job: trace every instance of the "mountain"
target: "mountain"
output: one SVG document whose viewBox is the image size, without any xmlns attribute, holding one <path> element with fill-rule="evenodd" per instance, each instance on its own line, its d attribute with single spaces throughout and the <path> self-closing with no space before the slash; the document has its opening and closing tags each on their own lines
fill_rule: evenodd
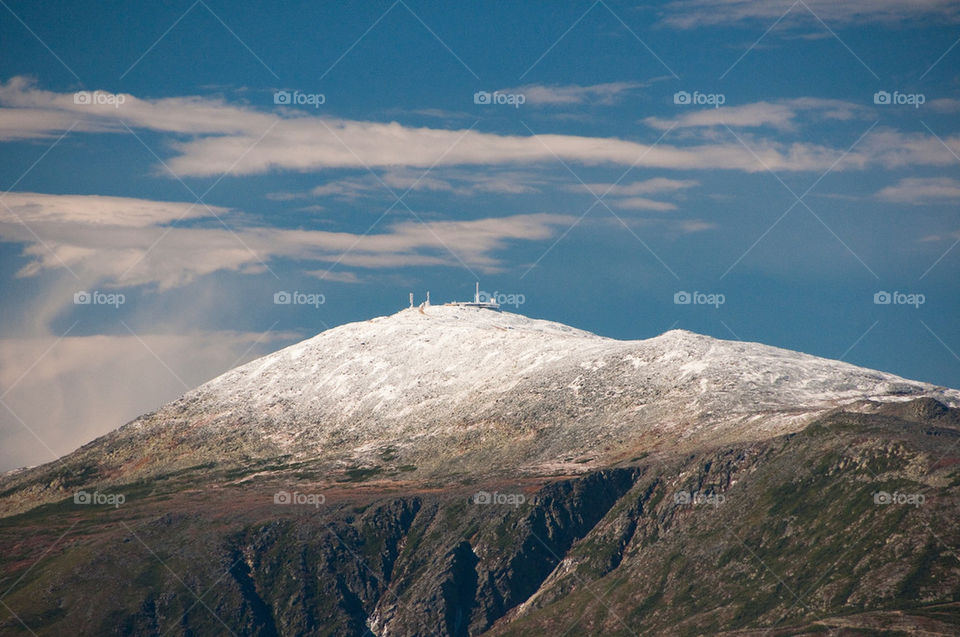
<svg viewBox="0 0 960 637">
<path fill-rule="evenodd" d="M 538 634 L 546 630 L 584 634 L 708 634 L 770 630 L 777 634 L 851 630 L 956 633 L 960 625 L 960 560 L 956 560 L 960 448 L 960 392 L 842 363 L 758 344 L 724 341 L 679 330 L 641 341 L 618 341 L 550 322 L 477 307 L 426 306 L 336 328 L 242 366 L 48 465 L 0 476 L 1 633 L 54 634 L 421 635 Z"/>
<path fill-rule="evenodd" d="M 444 305 L 406 309 L 394 315 L 340 326 L 225 373 L 152 414 L 144 416 L 86 446 L 62 462 L 81 473 L 113 481 L 167 473 L 207 462 L 245 466 L 252 461 L 281 457 L 310 463 L 331 473 L 407 471 L 405 478 L 496 475 L 505 470 L 534 476 L 586 471 L 650 452 L 764 438 L 797 430 L 825 411 L 860 399 L 888 402 L 928 396 L 952 406 L 960 405 L 960 393 L 839 362 L 758 344 L 723 341 L 677 329 L 644 341 L 616 341 L 560 324 L 509 313 L 461 306 Z M 39 475 L 36 469 L 19 477 Z"/>
</svg>

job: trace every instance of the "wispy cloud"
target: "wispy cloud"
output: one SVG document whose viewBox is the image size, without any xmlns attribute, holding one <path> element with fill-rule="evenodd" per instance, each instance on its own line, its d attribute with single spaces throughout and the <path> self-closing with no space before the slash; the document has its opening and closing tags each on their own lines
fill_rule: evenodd
<svg viewBox="0 0 960 637">
<path fill-rule="evenodd" d="M 325 269 L 319 270 L 310 270 L 305 272 L 306 275 L 312 276 L 324 281 L 345 283 L 352 284 L 364 283 L 365 279 L 361 277 L 355 272 L 342 272 Z"/>
<path fill-rule="evenodd" d="M 923 205 L 921 204 L 943 203 L 953 201 L 960 201 L 960 181 L 952 178 L 940 177 L 942 178 L 907 178 L 900 180 L 897 184 L 883 188 L 875 196 L 883 201 Z"/>
<path fill-rule="evenodd" d="M 932 110 L 943 113 L 953 113 L 960 112 L 960 99 L 946 98 L 937 98 L 927 103 L 926 108 Z"/>
<path fill-rule="evenodd" d="M 682 180 L 658 177 L 645 180 L 624 184 L 594 183 L 576 186 L 570 186 L 570 190 L 592 191 L 597 194 L 606 193 L 612 196 L 631 196 L 653 194 L 679 191 L 693 187 L 700 183 L 695 180 Z"/>
<path fill-rule="evenodd" d="M 5 201 L 17 215 L 0 216 L 0 240 L 23 243 L 31 262 L 19 272 L 19 276 L 32 276 L 43 270 L 70 267 L 86 280 L 117 286 L 153 284 L 163 289 L 185 285 L 200 276 L 226 270 L 253 273 L 264 272 L 264 264 L 277 257 L 365 268 L 420 266 L 455 266 L 462 262 L 483 272 L 496 272 L 504 266 L 495 254 L 511 241 L 533 241 L 551 238 L 559 227 L 573 222 L 573 216 L 550 214 L 530 214 L 468 220 L 420 222 L 414 219 L 386 224 L 370 234 L 275 228 L 238 223 L 228 229 L 218 224 L 185 227 L 169 224 L 186 211 L 196 221 L 213 217 L 206 208 L 175 202 L 160 202 L 129 198 L 11 193 Z M 40 244 L 32 230 L 45 239 Z"/>
<path fill-rule="evenodd" d="M 195 218 L 210 218 L 213 213 L 224 217 L 231 211 L 222 207 L 178 202 L 160 201 L 123 197 L 91 195 L 60 195 L 24 192 L 8 192 L 3 194 L 4 207 L 0 207 L 0 220 L 9 220 L 11 211 L 24 221 L 33 224 L 75 224 L 83 226 L 111 226 L 129 228 L 141 228 L 164 224 L 182 219 Z"/>
<path fill-rule="evenodd" d="M 574 192 L 590 193 L 612 199 L 614 205 L 619 208 L 632 210 L 669 211 L 677 208 L 676 204 L 647 197 L 644 195 L 674 193 L 699 185 L 697 180 L 682 180 L 658 177 L 625 184 L 595 183 L 571 185 L 566 188 Z"/>
<path fill-rule="evenodd" d="M 422 170 L 397 168 L 383 171 L 376 175 L 369 174 L 333 180 L 315 187 L 308 192 L 272 193 L 268 197 L 275 200 L 288 200 L 315 197 L 333 197 L 343 200 L 353 200 L 363 197 L 393 197 L 392 191 L 399 194 L 408 190 L 415 192 L 422 191 L 442 192 L 462 196 L 468 196 L 480 193 L 489 193 L 515 195 L 536 193 L 545 182 L 544 178 L 528 171 L 500 171 L 488 168 L 481 170 L 464 170 L 453 168 L 436 168 L 426 175 Z"/>
<path fill-rule="evenodd" d="M 842 150 L 811 143 L 786 143 L 769 138 L 751 140 L 752 153 L 729 136 L 683 146 L 618 139 L 552 134 L 517 136 L 481 132 L 405 126 L 396 122 L 385 123 L 320 117 L 289 111 L 261 112 L 195 97 L 142 100 L 129 95 L 120 107 L 75 104 L 72 95 L 37 90 L 25 80 L 17 78 L 0 87 L 0 104 L 32 115 L 38 112 L 63 112 L 82 119 L 84 124 L 126 133 L 123 124 L 172 134 L 166 144 L 176 153 L 165 162 L 179 176 L 253 175 L 278 171 L 317 172 L 330 168 L 479 166 L 554 163 L 559 159 L 584 164 L 613 164 L 672 169 L 759 171 L 823 171 L 830 167 Z M 839 169 L 884 163 L 885 157 L 852 155 Z M 945 150 L 930 138 L 931 160 L 920 154 L 913 156 L 916 162 L 937 165 Z M 791 118 L 790 110 L 775 105 L 767 120 L 782 125 Z M 836 104 L 832 109 L 819 100 L 821 117 L 847 117 L 848 111 Z M 716 113 L 689 116 L 709 118 L 707 123 L 691 121 L 689 125 L 709 125 L 721 116 Z M 802 101 L 794 101 L 792 109 L 804 108 Z M 50 130 L 37 130 L 36 134 L 49 134 Z M 754 155 L 762 156 L 764 167 Z"/>
<path fill-rule="evenodd" d="M 867 119 L 872 113 L 866 106 L 841 100 L 805 97 L 770 102 L 762 101 L 742 105 L 700 109 L 684 112 L 673 118 L 650 117 L 643 120 L 649 126 L 663 130 L 674 128 L 699 128 L 728 126 L 732 128 L 771 128 L 783 131 L 796 131 L 801 124 L 830 120 L 845 121 L 857 119 Z"/>
<path fill-rule="evenodd" d="M 621 208 L 632 210 L 670 211 L 677 207 L 674 203 L 655 200 L 644 197 L 627 197 L 627 198 L 616 200 L 616 205 Z"/>
<path fill-rule="evenodd" d="M 525 96 L 527 105 L 546 106 L 590 104 L 608 105 L 615 104 L 631 92 L 643 88 L 645 84 L 637 82 L 613 82 L 585 86 L 577 85 L 551 85 L 531 84 L 510 88 L 502 89 L 498 92 L 512 94 L 521 94 Z"/>
<path fill-rule="evenodd" d="M 842 2 L 831 0 L 803 0 L 809 11 L 802 4 L 797 4 L 790 13 L 803 20 L 815 20 L 811 12 L 827 23 L 856 23 L 873 22 L 895 24 L 908 20 L 925 18 L 951 22 L 960 21 L 960 7 L 951 0 L 916 0 L 909 2 L 898 0 L 846 0 Z M 677 0 L 666 5 L 662 12 L 662 23 L 675 28 L 688 29 L 698 27 L 734 24 L 742 22 L 774 21 L 786 12 L 794 4 L 794 0 Z"/>
</svg>

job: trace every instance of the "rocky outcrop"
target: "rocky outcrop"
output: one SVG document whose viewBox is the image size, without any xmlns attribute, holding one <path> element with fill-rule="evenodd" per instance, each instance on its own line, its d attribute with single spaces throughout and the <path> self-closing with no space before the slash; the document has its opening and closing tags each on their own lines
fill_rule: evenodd
<svg viewBox="0 0 960 637">
<path fill-rule="evenodd" d="M 2 634 L 79 635 L 416 635 L 643 634 L 796 633 L 838 630 L 957 632 L 960 622 L 960 565 L 953 554 L 960 538 L 960 412 L 926 399 L 889 405 L 865 402 L 848 411 L 834 411 L 796 434 L 678 454 L 652 455 L 577 476 L 504 476 L 497 481 L 440 484 L 388 481 L 371 474 L 350 482 L 318 481 L 304 467 L 265 474 L 255 467 L 247 477 L 212 469 L 149 485 L 130 484 L 123 507 L 84 508 L 65 501 L 0 521 L 4 600 L 20 619 L 0 610 Z M 325 495 L 323 504 L 275 504 L 278 485 L 292 492 Z"/>
</svg>

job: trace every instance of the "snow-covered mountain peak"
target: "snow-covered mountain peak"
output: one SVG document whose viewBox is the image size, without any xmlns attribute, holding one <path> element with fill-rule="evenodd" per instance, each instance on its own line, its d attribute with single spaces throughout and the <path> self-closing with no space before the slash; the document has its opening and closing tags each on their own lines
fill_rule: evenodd
<svg viewBox="0 0 960 637">
<path fill-rule="evenodd" d="M 428 329 L 454 328 L 458 327 L 480 329 L 512 329 L 546 333 L 560 336 L 565 335 L 585 338 L 602 339 L 603 337 L 556 322 L 531 318 L 524 315 L 503 311 L 452 304 L 408 308 L 389 316 L 373 319 L 368 323 L 379 326 L 392 325 L 414 327 Z"/>
<path fill-rule="evenodd" d="M 458 305 L 438 305 L 405 309 L 393 315 L 342 325 L 232 370 L 92 444 L 89 451 L 148 470 L 151 464 L 166 468 L 209 460 L 246 462 L 248 458 L 280 456 L 307 459 L 334 472 L 351 467 L 378 467 L 383 457 L 431 475 L 471 474 L 515 467 L 534 472 L 577 471 L 660 449 L 693 447 L 759 439 L 799 429 L 829 409 L 863 401 L 891 402 L 924 396 L 960 406 L 960 393 L 840 362 L 759 344 L 722 340 L 677 329 L 646 340 L 619 341 L 557 323 L 511 313 Z"/>
<path fill-rule="evenodd" d="M 179 405 L 189 404 L 188 417 L 212 429 L 246 428 L 285 449 L 322 453 L 334 448 L 351 454 L 385 445 L 415 446 L 472 432 L 488 432 L 540 441 L 546 451 L 556 444 L 573 457 L 595 447 L 641 438 L 660 444 L 734 437 L 754 438 L 794 429 L 828 409 L 857 400 L 891 401 L 930 395 L 950 404 L 960 404 L 960 393 L 839 362 L 763 345 L 721 340 L 677 329 L 646 340 L 621 342 L 557 323 L 475 307 L 439 305 L 405 309 L 389 316 L 343 325 L 233 370 L 187 394 Z"/>
</svg>

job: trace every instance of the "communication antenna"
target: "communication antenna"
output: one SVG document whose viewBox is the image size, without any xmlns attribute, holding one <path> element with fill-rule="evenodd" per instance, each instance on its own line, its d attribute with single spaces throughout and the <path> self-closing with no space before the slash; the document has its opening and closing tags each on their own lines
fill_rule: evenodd
<svg viewBox="0 0 960 637">
<path fill-rule="evenodd" d="M 412 309 L 414 306 L 414 296 L 413 292 L 409 292 L 409 307 Z"/>
<path fill-rule="evenodd" d="M 429 306 L 430 304 L 430 293 L 428 290 L 426 293 L 426 305 Z"/>
<path fill-rule="evenodd" d="M 475 303 L 479 303 L 480 301 L 479 288 L 479 281 L 476 282 L 476 283 L 474 304 Z"/>
</svg>

